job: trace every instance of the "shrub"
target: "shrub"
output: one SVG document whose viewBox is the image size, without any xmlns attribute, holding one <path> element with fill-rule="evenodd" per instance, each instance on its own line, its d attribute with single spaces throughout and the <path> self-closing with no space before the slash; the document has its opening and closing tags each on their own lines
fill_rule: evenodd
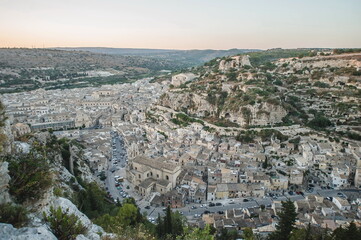
<svg viewBox="0 0 361 240">
<path fill-rule="evenodd" d="M 332 126 L 332 125 L 331 121 L 327 118 L 323 116 L 316 116 L 315 118 L 308 123 L 309 127 L 316 129 L 322 129 L 327 127 Z"/>
<path fill-rule="evenodd" d="M 17 201 L 17 202 L 22 203 L 29 200 L 36 200 L 40 198 L 47 189 L 51 186 L 52 182 L 52 178 L 49 164 L 45 158 L 36 152 L 29 152 L 31 153 L 4 157 L 9 163 L 9 174 L 11 178 L 9 185 L 10 185 L 9 191 L 11 195 L 13 195 Z"/>
<path fill-rule="evenodd" d="M 18 228 L 23 226 L 28 222 L 27 211 L 25 208 L 19 205 L 15 205 L 8 203 L 4 203 L 6 204 L 0 204 L 0 221 L 1 223 L 5 223 L 12 224 L 14 227 Z"/>
<path fill-rule="evenodd" d="M 330 85 L 326 83 L 318 81 L 316 81 L 313 85 L 313 86 L 321 88 L 330 88 Z"/>
<path fill-rule="evenodd" d="M 45 211 L 43 214 L 44 220 L 48 223 L 53 234 L 60 240 L 71 240 L 76 239 L 77 235 L 86 233 L 87 230 L 85 226 L 80 222 L 78 217 L 76 215 L 72 214 L 68 214 L 68 210 L 64 212 L 62 210 L 60 207 L 56 209 L 52 207 L 50 207 L 50 215 L 46 215 Z"/>
</svg>

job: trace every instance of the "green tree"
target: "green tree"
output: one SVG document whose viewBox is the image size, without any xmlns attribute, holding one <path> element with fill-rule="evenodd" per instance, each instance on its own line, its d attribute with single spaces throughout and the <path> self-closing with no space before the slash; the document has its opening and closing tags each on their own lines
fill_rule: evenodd
<svg viewBox="0 0 361 240">
<path fill-rule="evenodd" d="M 279 219 L 279 223 L 276 227 L 276 231 L 271 234 L 270 233 L 269 239 L 272 240 L 289 240 L 291 232 L 296 227 L 294 227 L 297 215 L 295 207 L 293 203 L 289 198 L 287 201 L 283 201 L 282 204 L 282 209 L 280 213 L 278 215 Z"/>
<path fill-rule="evenodd" d="M 211 231 L 211 227 L 208 225 L 206 225 L 204 229 L 197 228 L 191 229 L 193 228 L 188 228 L 185 230 L 185 234 L 183 238 L 180 236 L 177 237 L 177 240 L 179 239 L 188 240 L 213 240 L 215 239 Z"/>
<path fill-rule="evenodd" d="M 243 232 L 243 238 L 246 240 L 254 240 L 255 238 L 253 233 L 252 228 L 245 228 Z"/>
<path fill-rule="evenodd" d="M 162 218 L 161 219 L 160 214 L 158 214 L 156 229 L 157 236 L 160 238 L 164 236 L 165 235 L 164 228 L 164 222 Z"/>
<path fill-rule="evenodd" d="M 134 226 L 138 223 L 137 220 L 138 210 L 136 206 L 132 204 L 126 203 L 127 204 L 123 204 L 123 205 L 119 210 L 117 217 L 119 219 L 119 223 L 124 226 L 129 226 L 127 225 Z"/>
<path fill-rule="evenodd" d="M 170 206 L 168 204 L 168 206 L 166 210 L 166 215 L 164 221 L 164 230 L 165 234 L 171 234 L 172 232 L 172 219 Z"/>
<path fill-rule="evenodd" d="M 318 115 L 308 123 L 309 127 L 316 129 L 323 129 L 327 127 L 332 126 L 332 125 L 331 121 L 327 118 L 321 115 Z"/>
<path fill-rule="evenodd" d="M 349 226 L 345 228 L 343 227 L 339 227 L 333 231 L 332 235 L 332 239 L 339 240 L 348 240 L 353 239 L 357 240 L 361 239 L 361 228 L 357 228 L 354 222 L 352 221 L 349 225 Z"/>
<path fill-rule="evenodd" d="M 156 224 L 156 229 L 155 229 L 157 234 L 160 239 L 165 239 L 172 238 L 174 239 L 178 236 L 182 236 L 184 232 L 184 228 L 186 220 L 185 217 L 178 212 L 173 213 L 168 205 L 166 214 L 167 215 L 162 218 L 158 215 L 157 226 Z"/>
<path fill-rule="evenodd" d="M 77 235 L 86 233 L 87 230 L 85 226 L 83 226 L 76 215 L 72 214 L 68 214 L 68 210 L 64 212 L 62 210 L 60 207 L 56 209 L 54 209 L 51 205 L 50 209 L 50 213 L 48 216 L 44 211 L 43 216 L 44 220 L 48 223 L 53 234 L 60 240 L 72 240 L 76 239 Z"/>
<path fill-rule="evenodd" d="M 235 240 L 239 238 L 240 236 L 237 231 L 233 229 L 231 230 L 225 229 L 227 228 L 222 228 L 219 235 L 218 235 L 216 239 L 219 240 Z"/>
</svg>

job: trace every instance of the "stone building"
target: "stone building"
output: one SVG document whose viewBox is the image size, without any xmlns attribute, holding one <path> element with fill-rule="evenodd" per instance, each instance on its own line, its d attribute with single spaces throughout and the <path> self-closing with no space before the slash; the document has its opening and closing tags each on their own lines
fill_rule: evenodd
<svg viewBox="0 0 361 240">
<path fill-rule="evenodd" d="M 133 159 L 129 160 L 127 172 L 127 176 L 128 180 L 132 183 L 137 191 L 143 196 L 148 196 L 152 192 L 158 192 L 162 194 L 170 191 L 176 187 L 177 176 L 181 173 L 181 167 L 174 164 L 168 162 L 161 158 L 157 159 L 151 159 L 144 156 L 137 156 Z"/>
<path fill-rule="evenodd" d="M 29 126 L 30 125 L 28 125 L 24 123 L 17 123 L 13 125 L 12 126 L 11 128 L 13 136 L 15 137 L 19 137 L 31 132 L 31 130 Z"/>
</svg>

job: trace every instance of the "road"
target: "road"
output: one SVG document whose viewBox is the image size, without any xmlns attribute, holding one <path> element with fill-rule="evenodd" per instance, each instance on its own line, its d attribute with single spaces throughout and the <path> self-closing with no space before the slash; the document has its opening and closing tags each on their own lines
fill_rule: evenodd
<svg viewBox="0 0 361 240">
<path fill-rule="evenodd" d="M 201 207 L 202 204 L 190 204 L 185 207 L 171 210 L 175 211 L 179 211 L 190 220 L 193 219 L 197 219 L 194 214 L 200 215 L 204 213 L 204 211 L 217 212 L 235 208 L 235 209 L 255 207 L 259 207 L 261 205 L 267 206 L 272 205 L 273 201 L 284 201 L 288 199 L 295 201 L 303 199 L 309 195 L 319 195 L 325 197 L 336 197 L 337 193 L 341 192 L 348 197 L 352 194 L 356 194 L 357 193 L 361 195 L 360 191 L 352 189 L 338 190 L 327 190 L 319 189 L 309 193 L 305 192 L 304 196 L 295 194 L 291 195 L 286 192 L 283 196 L 280 196 L 275 199 L 270 197 L 260 198 L 246 198 L 249 202 L 243 202 L 245 198 L 231 199 L 225 199 L 213 201 L 215 203 L 220 203 L 223 205 L 219 206 L 209 207 L 207 203 L 207 207 Z M 162 216 L 166 214 L 162 207 L 155 208 L 154 206 L 149 209 L 142 208 L 140 212 L 147 212 L 148 217 L 156 219 L 159 213 Z M 197 207 L 192 210 L 192 206 Z"/>
<path fill-rule="evenodd" d="M 110 160 L 109 161 L 108 168 L 106 172 L 106 177 L 105 183 L 108 191 L 113 199 L 118 199 L 121 201 L 123 198 L 124 194 L 121 194 L 119 189 L 115 186 L 116 182 L 115 180 L 115 176 L 123 177 L 125 180 L 125 168 L 127 160 L 127 155 L 125 147 L 123 138 L 117 132 L 111 131 L 112 141 L 112 156 Z M 122 186 L 118 186 L 120 187 L 124 190 L 127 191 Z"/>
</svg>

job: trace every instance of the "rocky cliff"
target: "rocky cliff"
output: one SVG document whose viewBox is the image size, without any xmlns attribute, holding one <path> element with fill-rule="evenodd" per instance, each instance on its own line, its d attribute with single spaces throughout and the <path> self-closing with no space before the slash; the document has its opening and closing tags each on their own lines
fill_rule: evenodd
<svg viewBox="0 0 361 240">
<path fill-rule="evenodd" d="M 248 55 L 242 55 L 240 56 L 236 56 L 226 59 L 221 60 L 219 63 L 219 67 L 218 67 L 220 71 L 227 71 L 231 69 L 235 69 L 239 70 L 241 68 L 245 66 L 251 66 L 251 63 Z"/>
<path fill-rule="evenodd" d="M 26 227 L 17 229 L 9 224 L 0 224 L 0 239 L 56 239 L 49 227 L 43 222 L 43 213 L 49 213 L 50 207 L 58 208 L 59 207 L 70 214 L 74 214 L 87 229 L 85 235 L 79 235 L 76 239 L 87 239 L 100 240 L 100 235 L 107 235 L 102 228 L 94 224 L 85 214 L 81 212 L 73 202 L 66 198 L 59 196 L 59 192 L 65 193 L 65 196 L 72 197 L 77 190 L 84 188 L 77 182 L 76 178 L 81 179 L 85 182 L 94 182 L 95 178 L 92 174 L 89 167 L 82 156 L 82 152 L 81 148 L 69 142 L 60 146 L 58 140 L 53 136 L 47 132 L 42 132 L 31 137 L 25 142 L 16 142 L 15 144 L 9 141 L 10 146 L 14 146 L 11 150 L 11 158 L 16 158 L 16 156 L 24 154 L 30 149 L 32 151 L 40 151 L 39 154 L 45 154 L 49 164 L 52 178 L 52 185 L 44 192 L 42 196 L 38 196 L 32 200 L 27 200 L 20 205 L 32 213 L 28 214 L 29 220 Z M 6 160 L 9 158 L 2 156 L 0 163 L 0 204 L 9 203 L 14 204 L 16 200 L 19 205 L 19 200 L 9 194 L 9 183 L 12 179 L 8 168 L 9 164 Z M 69 144 L 69 164 L 72 168 L 66 166 L 66 160 L 60 149 L 68 144 Z M 11 135 L 7 135 L 7 139 L 11 139 Z M 26 146 L 27 151 L 24 151 L 24 146 Z M 44 149 L 46 153 L 43 152 L 39 149 Z M 3 152 L 4 156 L 7 153 Z"/>
<path fill-rule="evenodd" d="M 186 92 L 182 93 L 178 92 L 168 92 L 161 97 L 159 104 L 166 107 L 170 108 L 176 111 L 183 111 L 195 116 L 200 117 L 205 117 L 214 115 L 217 110 L 216 106 L 213 105 L 206 101 L 204 97 L 195 93 Z"/>
</svg>

